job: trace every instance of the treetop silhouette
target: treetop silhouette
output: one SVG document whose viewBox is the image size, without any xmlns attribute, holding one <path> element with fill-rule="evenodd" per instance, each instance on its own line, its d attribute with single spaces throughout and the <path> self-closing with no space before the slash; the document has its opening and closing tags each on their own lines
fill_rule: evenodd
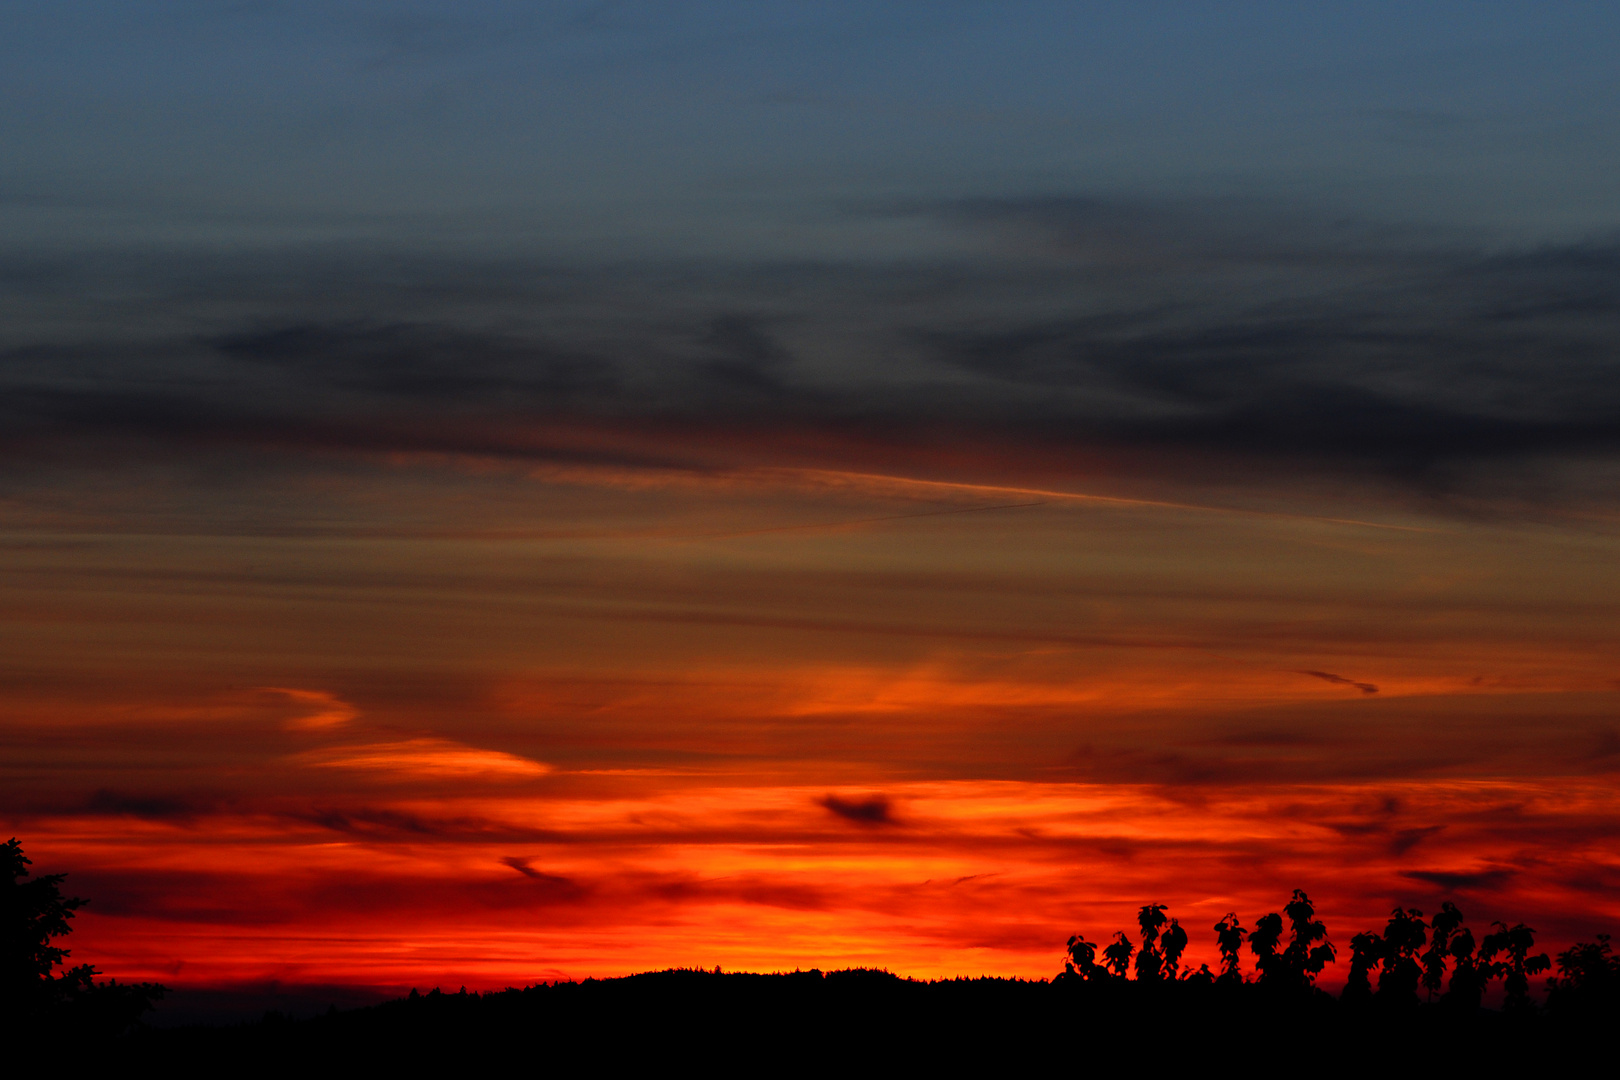
<svg viewBox="0 0 1620 1080">
<path fill-rule="evenodd" d="M 1505 1009 L 1524 1010 L 1532 1006 L 1529 987 L 1529 976 L 1550 970 L 1551 963 L 1547 954 L 1528 955 L 1534 944 L 1534 930 L 1521 923 L 1510 927 L 1499 921 L 1492 924 L 1499 930 L 1486 936 L 1480 947 L 1481 955 L 1487 963 L 1495 963 L 1494 970 L 1502 976 L 1506 993 Z M 1500 961 L 1493 961 L 1499 953 L 1505 958 Z"/>
<path fill-rule="evenodd" d="M 1221 956 L 1221 972 L 1220 979 L 1225 982 L 1242 982 L 1240 949 L 1248 932 L 1240 923 L 1235 913 L 1229 913 L 1214 927 Z"/>
<path fill-rule="evenodd" d="M 1138 981 L 1154 982 L 1175 979 L 1179 971 L 1180 959 L 1188 944 L 1188 936 L 1176 920 L 1165 915 L 1166 906 L 1161 903 L 1142 906 L 1138 913 L 1138 923 L 1142 934 L 1143 944 L 1136 957 L 1135 968 Z"/>
<path fill-rule="evenodd" d="M 1334 962 L 1336 955 L 1334 947 L 1327 939 L 1327 927 L 1315 918 L 1314 906 L 1305 891 L 1296 889 L 1281 914 L 1273 912 L 1258 919 L 1255 928 L 1249 935 L 1249 946 L 1255 956 L 1259 980 L 1264 983 L 1309 988 L 1326 965 Z M 1279 953 L 1284 931 L 1284 914 L 1288 921 L 1289 940 Z"/>
<path fill-rule="evenodd" d="M 1134 945 L 1124 932 L 1115 932 L 1113 943 L 1102 950 L 1106 967 L 1118 978 L 1126 978 L 1131 957 L 1134 951 Z"/>
<path fill-rule="evenodd" d="M 1599 934 L 1594 942 L 1577 944 L 1558 954 L 1556 963 L 1559 976 L 1548 980 L 1548 1006 L 1582 1014 L 1602 1011 L 1612 1017 L 1615 1009 L 1620 1006 L 1620 957 L 1612 953 L 1609 934 Z"/>
<path fill-rule="evenodd" d="M 59 887 L 66 875 L 60 874 L 38 876 L 29 881 L 31 860 L 24 855 L 19 840 L 12 838 L 0 848 L 0 974 L 7 999 L 15 1002 L 35 990 L 69 954 L 68 950 L 53 947 L 52 940 L 72 932 L 69 923 L 77 909 L 88 903 L 83 898 L 62 897 Z"/>
<path fill-rule="evenodd" d="M 1350 939 L 1350 968 L 1341 999 L 1347 1003 L 1373 1003 L 1403 1009 L 1415 1008 L 1425 999 L 1453 1009 L 1478 1010 L 1492 980 L 1502 979 L 1507 1011 L 1533 1010 L 1530 978 L 1552 968 L 1547 954 L 1533 954 L 1535 930 L 1523 924 L 1492 923 L 1494 930 L 1477 943 L 1459 907 L 1447 900 L 1429 922 L 1420 909 L 1394 907 L 1382 930 L 1359 932 Z M 1305 890 L 1296 889 L 1281 911 L 1261 915 L 1250 932 L 1232 911 L 1213 926 L 1221 963 L 1218 977 L 1205 966 L 1196 971 L 1182 971 L 1181 963 L 1189 937 L 1163 903 L 1144 904 L 1136 915 L 1142 943 L 1139 951 L 1125 931 L 1115 932 L 1113 942 L 1103 949 L 1078 934 L 1069 939 L 1062 981 L 1123 981 L 1133 966 L 1137 984 L 1192 982 L 1226 986 L 1258 985 L 1282 992 L 1319 995 L 1314 982 L 1327 965 L 1336 963 L 1337 951 Z M 1548 980 L 1549 1003 L 1562 1001 L 1566 1009 L 1595 1007 L 1593 1003 L 1620 1004 L 1620 957 L 1614 956 L 1608 935 L 1600 935 L 1596 942 L 1580 944 L 1558 954 L 1559 977 Z M 1245 940 L 1255 961 L 1252 981 L 1243 974 L 1242 951 Z"/>
<path fill-rule="evenodd" d="M 1426 941 L 1428 925 L 1422 918 L 1423 913 L 1416 908 L 1405 909 L 1395 907 L 1382 935 L 1381 956 L 1383 969 L 1379 978 L 1379 995 L 1391 1001 L 1412 1002 L 1417 1001 L 1417 990 L 1425 973 L 1418 957 Z"/>
<path fill-rule="evenodd" d="M 160 984 L 120 984 L 115 980 L 97 983 L 95 967 L 85 963 L 54 974 L 71 953 L 52 942 L 71 933 L 70 919 L 88 900 L 64 896 L 60 890 L 65 874 L 32 876 L 20 842 L 14 837 L 0 847 L 0 996 L 0 1008 L 8 1021 L 67 1028 L 91 1036 L 115 1035 L 134 1023 L 166 990 Z"/>
<path fill-rule="evenodd" d="M 1431 919 L 1429 948 L 1422 956 L 1422 984 L 1429 1000 L 1433 1000 L 1442 991 L 1446 958 L 1451 955 L 1452 937 L 1463 930 L 1463 915 L 1453 902 L 1442 902 L 1441 910 Z M 1473 937 L 1469 934 L 1470 945 Z"/>
<path fill-rule="evenodd" d="M 1064 975 L 1088 981 L 1101 975 L 1102 969 L 1095 962 L 1097 946 L 1080 935 L 1073 935 L 1068 940 Z"/>
</svg>

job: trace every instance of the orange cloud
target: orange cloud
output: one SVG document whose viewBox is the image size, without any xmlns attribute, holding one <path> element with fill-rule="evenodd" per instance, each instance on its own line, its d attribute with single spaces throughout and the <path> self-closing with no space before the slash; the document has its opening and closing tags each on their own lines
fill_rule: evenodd
<svg viewBox="0 0 1620 1080">
<path fill-rule="evenodd" d="M 305 714 L 289 718 L 283 724 L 288 730 L 303 731 L 319 731 L 344 726 L 359 717 L 359 711 L 350 704 L 327 692 L 279 687 L 263 687 L 262 691 L 279 695 L 296 704 L 313 710 Z"/>
<path fill-rule="evenodd" d="M 551 765 L 499 751 L 480 749 L 440 738 L 420 737 L 396 741 L 339 745 L 301 752 L 292 759 L 299 764 L 310 767 L 343 769 L 382 774 L 401 780 L 519 780 L 542 776 L 551 771 Z"/>
</svg>

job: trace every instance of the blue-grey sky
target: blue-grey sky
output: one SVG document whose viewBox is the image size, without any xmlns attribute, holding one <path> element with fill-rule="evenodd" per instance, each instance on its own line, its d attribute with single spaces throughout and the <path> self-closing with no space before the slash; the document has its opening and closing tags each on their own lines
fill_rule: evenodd
<svg viewBox="0 0 1620 1080">
<path fill-rule="evenodd" d="M 1619 19 L 1609 7 L 1571 4 L 517 3 L 6 3 L 0 46 L 0 407 L 14 455 L 90 445 L 301 447 L 535 454 L 520 434 L 542 423 L 665 423 L 685 432 L 745 422 L 799 446 L 851 445 L 842 460 L 942 436 L 1177 471 L 1237 459 L 1220 475 L 1270 475 L 1321 466 L 1449 491 L 1480 475 L 1545 492 L 1558 485 L 1520 473 L 1620 451 L 1620 188 L 1611 175 L 1620 150 Z M 687 462 L 685 434 L 656 459 Z"/>
<path fill-rule="evenodd" d="M 577 255 L 904 256 L 950 249 L 955 240 L 884 212 L 919 200 L 1034 197 L 1243 198 L 1380 225 L 1462 231 L 1485 243 L 1565 242 L 1612 230 L 1620 212 L 1620 97 L 1620 17 L 1608 5 L 1549 3 L 1136 4 L 1132 3 L 474 3 L 4 3 L 0 54 L 0 194 L 9 244 L 382 242 Z"/>
</svg>

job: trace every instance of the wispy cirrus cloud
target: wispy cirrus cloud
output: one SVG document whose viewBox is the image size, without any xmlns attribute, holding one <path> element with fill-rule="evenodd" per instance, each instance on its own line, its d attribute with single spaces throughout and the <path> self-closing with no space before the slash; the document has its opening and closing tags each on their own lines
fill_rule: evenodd
<svg viewBox="0 0 1620 1080">
<path fill-rule="evenodd" d="M 1334 684 L 1348 686 L 1370 695 L 1378 693 L 1379 687 L 1371 683 L 1358 681 L 1332 673 L 1310 670 L 1305 670 L 1298 673 Z"/>
<path fill-rule="evenodd" d="M 545 763 L 503 752 L 477 748 L 442 738 L 417 737 L 400 740 L 344 744 L 303 751 L 293 756 L 293 761 L 306 767 L 347 770 L 401 781 L 526 780 L 543 776 L 553 770 Z"/>
<path fill-rule="evenodd" d="M 283 725 L 289 730 L 296 731 L 317 732 L 341 727 L 356 719 L 361 714 L 354 706 L 335 695 L 325 691 L 277 687 L 264 687 L 264 692 L 281 696 L 291 703 L 310 711 L 287 719 Z"/>
</svg>

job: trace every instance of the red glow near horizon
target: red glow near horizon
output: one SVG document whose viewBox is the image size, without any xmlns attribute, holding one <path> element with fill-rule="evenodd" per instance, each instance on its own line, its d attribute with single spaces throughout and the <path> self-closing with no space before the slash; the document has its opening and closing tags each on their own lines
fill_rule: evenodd
<svg viewBox="0 0 1620 1080">
<path fill-rule="evenodd" d="M 1591 526 L 1481 524 L 1301 493 L 1229 508 L 1187 491 L 1082 499 L 1030 482 L 1012 507 L 1007 484 L 945 483 L 826 470 L 548 474 L 406 459 L 351 489 L 335 480 L 288 493 L 281 532 L 17 524 L 9 534 L 7 630 L 16 644 L 5 725 L 6 820 L 42 872 L 70 871 L 69 890 L 92 898 L 70 942 L 74 956 L 118 977 L 200 987 L 265 982 L 482 988 L 676 966 L 764 970 L 872 965 L 915 976 L 1055 974 L 1069 933 L 1104 939 L 1146 902 L 1164 902 L 1192 935 L 1190 963 L 1215 962 L 1213 924 L 1229 910 L 1251 921 L 1307 888 L 1341 947 L 1400 903 L 1429 910 L 1454 899 L 1476 927 L 1524 919 L 1555 945 L 1620 922 L 1614 664 L 1615 541 Z"/>
<path fill-rule="evenodd" d="M 492 987 L 678 965 L 773 970 L 801 967 L 882 966 L 923 978 L 978 973 L 1049 977 L 1066 934 L 1128 928 L 1142 898 L 1165 902 L 1193 935 L 1191 963 L 1214 962 L 1213 935 L 1203 932 L 1230 909 L 1249 919 L 1279 907 L 1293 885 L 1308 885 L 1338 939 L 1378 924 L 1396 900 L 1434 909 L 1438 896 L 1459 899 L 1477 926 L 1541 911 L 1543 933 L 1575 932 L 1586 918 L 1613 918 L 1616 905 L 1584 895 L 1579 881 L 1613 871 L 1613 857 L 1601 841 L 1540 852 L 1537 841 L 1552 832 L 1599 831 L 1620 812 L 1620 798 L 1607 783 L 1453 782 L 1294 786 L 1176 798 L 1153 786 L 946 780 L 888 785 L 886 820 L 852 820 L 828 809 L 818 787 L 702 787 L 635 797 L 552 798 L 515 795 L 392 800 L 350 813 L 274 811 L 176 825 L 62 818 L 36 837 L 36 849 L 111 904 L 80 919 L 77 954 L 130 976 L 204 983 L 346 981 L 388 987 L 443 982 Z"/>
</svg>

